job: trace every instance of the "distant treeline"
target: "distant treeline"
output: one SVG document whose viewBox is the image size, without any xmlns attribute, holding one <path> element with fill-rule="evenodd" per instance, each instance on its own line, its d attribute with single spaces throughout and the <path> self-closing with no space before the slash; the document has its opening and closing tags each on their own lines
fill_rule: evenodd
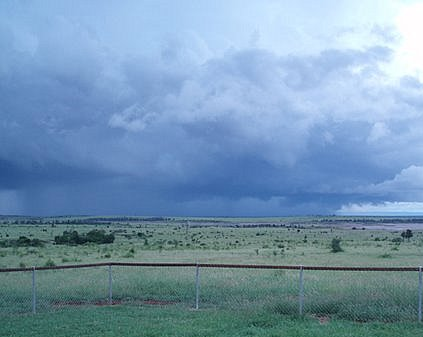
<svg viewBox="0 0 423 337">
<path fill-rule="evenodd" d="M 89 218 L 60 219 L 27 218 L 21 219 L 23 218 L 15 219 L 15 218 L 6 220 L 5 218 L 0 222 L 4 225 L 10 224 L 19 225 L 54 225 L 73 224 L 77 225 L 84 224 L 109 225 L 118 222 L 160 222 L 173 221 L 173 218 L 159 217 L 91 217 Z"/>
<path fill-rule="evenodd" d="M 379 224 L 381 223 L 385 224 L 389 224 L 396 223 L 394 224 L 403 223 L 423 223 L 423 218 L 407 217 L 402 218 L 390 217 L 385 218 L 383 217 L 378 218 L 370 217 L 365 217 L 361 218 L 330 218 L 316 219 L 316 222 L 323 223 L 375 223 Z"/>
<path fill-rule="evenodd" d="M 0 216 L 0 224 L 5 225 L 81 225 L 86 224 L 103 226 L 112 225 L 116 223 L 124 223 L 128 224 L 136 222 L 148 222 L 186 224 L 190 223 L 190 227 L 200 227 L 210 224 L 220 224 L 225 226 L 240 227 L 270 227 L 299 226 L 307 224 L 329 225 L 350 223 L 355 224 L 390 224 L 394 223 L 398 224 L 419 223 L 423 223 L 423 217 L 352 217 L 332 216 L 324 217 L 316 216 L 304 217 L 300 219 L 296 218 L 275 218 L 274 223 L 266 223 L 259 221 L 255 222 L 254 219 L 244 219 L 240 218 L 235 220 L 231 219 L 217 218 L 189 218 L 155 217 L 121 216 L 99 217 L 95 216 L 91 217 L 56 217 L 52 218 L 13 216 Z"/>
<path fill-rule="evenodd" d="M 87 219 L 84 219 L 85 222 L 102 222 L 100 221 L 107 222 L 142 222 L 146 221 L 153 222 L 157 222 L 172 221 L 173 219 L 174 218 L 160 217 L 136 217 L 124 216 L 122 217 L 91 217 Z"/>
</svg>

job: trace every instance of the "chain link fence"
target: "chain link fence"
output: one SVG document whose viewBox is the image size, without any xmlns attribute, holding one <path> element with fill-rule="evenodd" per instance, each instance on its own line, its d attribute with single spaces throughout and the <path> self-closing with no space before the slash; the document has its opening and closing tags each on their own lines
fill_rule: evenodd
<svg viewBox="0 0 423 337">
<path fill-rule="evenodd" d="M 422 267 L 390 268 L 364 268 L 250 265 L 141 263 L 104 263 L 99 264 L 11 269 L 0 269 L 0 316 L 81 308 L 87 309 L 91 306 L 114 305 L 121 304 L 143 306 L 169 306 L 182 309 L 219 310 L 262 310 L 287 315 L 304 316 L 312 316 L 322 321 L 334 318 L 357 321 L 382 321 L 386 322 L 422 320 Z"/>
</svg>

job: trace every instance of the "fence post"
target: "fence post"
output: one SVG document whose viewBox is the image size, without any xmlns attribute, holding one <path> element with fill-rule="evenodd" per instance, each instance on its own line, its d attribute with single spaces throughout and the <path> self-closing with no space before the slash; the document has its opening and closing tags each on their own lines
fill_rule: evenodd
<svg viewBox="0 0 423 337">
<path fill-rule="evenodd" d="M 200 270 L 199 265 L 197 262 L 196 269 L 196 296 L 195 309 L 198 310 L 199 308 L 199 303 L 200 279 Z"/>
<path fill-rule="evenodd" d="M 421 322 L 422 320 L 422 293 L 423 289 L 422 270 L 422 266 L 420 266 L 419 269 L 419 278 L 418 297 L 418 321 Z"/>
<path fill-rule="evenodd" d="M 303 272 L 304 270 L 302 265 L 300 266 L 299 283 L 299 315 L 302 316 L 303 314 L 304 295 L 304 289 Z"/>
<path fill-rule="evenodd" d="M 32 313 L 35 314 L 36 312 L 36 277 L 35 272 L 36 270 L 34 265 L 32 268 Z"/>
<path fill-rule="evenodd" d="M 109 288 L 108 301 L 109 305 L 112 305 L 113 301 L 112 303 L 112 266 L 110 263 L 108 267 L 109 284 Z"/>
</svg>

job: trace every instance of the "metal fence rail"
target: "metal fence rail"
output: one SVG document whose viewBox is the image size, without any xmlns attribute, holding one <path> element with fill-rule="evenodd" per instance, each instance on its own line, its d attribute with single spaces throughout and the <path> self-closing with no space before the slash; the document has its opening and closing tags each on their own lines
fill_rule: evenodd
<svg viewBox="0 0 423 337">
<path fill-rule="evenodd" d="M 47 311 L 79 307 L 87 308 L 91 305 L 108 305 L 123 304 L 143 306 L 153 305 L 170 306 L 180 308 L 239 310 L 263 310 L 285 314 L 302 316 L 307 315 L 323 319 L 328 318 L 336 318 L 359 321 L 422 321 L 422 300 L 423 284 L 421 267 L 341 267 L 221 264 L 179 263 L 129 263 L 113 262 L 105 263 L 41 267 L 0 269 L 0 316 Z"/>
</svg>

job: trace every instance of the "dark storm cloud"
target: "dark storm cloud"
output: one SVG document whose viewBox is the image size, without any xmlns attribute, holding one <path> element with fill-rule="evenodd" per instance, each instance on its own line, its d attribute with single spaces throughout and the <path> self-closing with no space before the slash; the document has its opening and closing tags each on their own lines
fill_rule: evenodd
<svg viewBox="0 0 423 337">
<path fill-rule="evenodd" d="M 212 53 L 202 39 L 192 32 L 169 34 L 156 54 L 125 55 L 108 47 L 94 31 L 77 20 L 60 15 L 22 29 L 6 21 L 0 30 L 0 102 L 0 202 L 12 197 L 17 206 L 0 207 L 0 211 L 17 210 L 22 213 L 97 213 L 190 214 L 197 215 L 329 213 L 348 203 L 388 201 L 408 192 L 400 190 L 396 181 L 420 174 L 422 142 L 418 126 L 422 124 L 422 85 L 415 77 L 407 77 L 398 83 L 389 82 L 380 67 L 392 58 L 392 50 L 385 46 L 375 45 L 359 49 L 326 49 L 319 53 L 300 55 L 285 55 L 262 48 L 231 48 L 218 55 Z"/>
</svg>

